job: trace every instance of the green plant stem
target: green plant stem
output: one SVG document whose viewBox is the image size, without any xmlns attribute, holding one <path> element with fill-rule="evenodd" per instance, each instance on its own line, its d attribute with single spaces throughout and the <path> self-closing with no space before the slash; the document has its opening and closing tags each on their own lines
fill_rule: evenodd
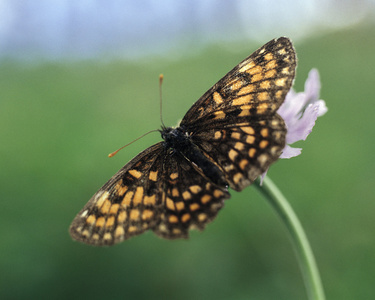
<svg viewBox="0 0 375 300">
<path fill-rule="evenodd" d="M 256 185 L 260 192 L 264 195 L 280 217 L 290 234 L 293 246 L 294 246 L 305 283 L 309 300 L 324 300 L 325 298 L 321 280 L 314 256 L 307 238 L 299 220 L 288 202 L 281 192 L 269 177 L 265 176 L 262 186 L 259 179 L 256 181 Z"/>
</svg>

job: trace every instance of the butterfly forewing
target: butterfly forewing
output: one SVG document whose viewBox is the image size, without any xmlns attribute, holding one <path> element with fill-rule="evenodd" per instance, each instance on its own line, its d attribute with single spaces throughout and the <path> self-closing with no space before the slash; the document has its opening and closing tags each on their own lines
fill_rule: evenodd
<svg viewBox="0 0 375 300">
<path fill-rule="evenodd" d="M 180 126 L 185 127 L 187 131 L 195 133 L 206 129 L 238 124 L 243 120 L 251 120 L 255 118 L 267 118 L 273 115 L 282 103 L 293 82 L 295 74 L 296 62 L 295 52 L 291 41 L 287 38 L 282 37 L 276 40 L 272 40 L 253 53 L 239 64 L 227 74 L 201 97 L 190 109 L 186 114 L 181 122 Z"/>
<path fill-rule="evenodd" d="M 295 75 L 296 61 L 295 52 L 289 38 L 279 38 L 264 45 L 239 64 L 203 95 L 188 111 L 177 128 L 163 128 L 161 132 L 164 141 L 152 146 L 139 154 L 115 174 L 89 201 L 72 222 L 70 229 L 71 236 L 78 241 L 94 245 L 111 245 L 139 234 L 149 229 L 165 239 L 186 238 L 190 229 L 203 229 L 207 223 L 214 219 L 218 212 L 230 196 L 227 190 L 227 186 L 239 191 L 250 184 L 270 166 L 280 155 L 285 145 L 286 128 L 283 120 L 276 112 L 283 101 L 292 84 Z"/>
<path fill-rule="evenodd" d="M 159 222 L 161 210 L 163 211 L 162 187 L 163 181 L 161 177 L 163 160 L 164 148 L 160 142 L 142 152 L 127 164 L 112 177 L 90 200 L 74 219 L 70 228 L 70 234 L 75 239 L 89 244 L 98 245 L 110 245 L 141 233 L 150 228 L 152 228 Z"/>
</svg>

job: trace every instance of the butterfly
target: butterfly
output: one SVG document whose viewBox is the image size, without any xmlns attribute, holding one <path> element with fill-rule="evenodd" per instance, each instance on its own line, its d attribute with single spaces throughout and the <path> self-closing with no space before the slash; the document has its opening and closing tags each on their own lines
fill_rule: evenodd
<svg viewBox="0 0 375 300">
<path fill-rule="evenodd" d="M 214 219 L 224 204 L 224 200 L 230 198 L 228 187 L 240 191 L 249 185 L 260 175 L 265 172 L 272 163 L 278 159 L 285 145 L 286 134 L 287 130 L 283 119 L 277 114 L 277 110 L 283 102 L 294 80 L 296 65 L 296 55 L 291 41 L 284 36 L 267 43 L 237 65 L 202 96 L 187 112 L 177 127 L 163 127 L 160 131 L 163 140 L 140 153 L 123 167 L 106 183 L 102 186 L 77 215 L 71 224 L 70 231 L 72 238 L 84 243 L 99 246 L 112 245 L 149 230 L 166 239 L 187 238 L 190 229 L 203 230 L 206 224 Z"/>
</svg>

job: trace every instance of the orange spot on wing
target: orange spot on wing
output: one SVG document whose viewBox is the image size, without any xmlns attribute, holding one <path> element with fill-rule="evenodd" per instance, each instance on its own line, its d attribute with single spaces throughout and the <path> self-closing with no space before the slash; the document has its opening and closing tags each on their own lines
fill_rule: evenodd
<svg viewBox="0 0 375 300">
<path fill-rule="evenodd" d="M 142 218 L 143 220 L 150 219 L 153 215 L 154 214 L 153 211 L 149 210 L 144 210 L 142 213 Z"/>
<path fill-rule="evenodd" d="M 262 72 L 262 67 L 258 65 L 254 66 L 254 67 L 247 70 L 246 72 L 251 75 L 257 74 Z"/>
<path fill-rule="evenodd" d="M 207 194 L 203 196 L 202 195 L 201 201 L 204 205 L 205 204 L 209 202 L 210 200 L 211 202 L 212 196 Z"/>
<path fill-rule="evenodd" d="M 129 174 L 138 179 L 141 177 L 142 173 L 140 171 L 133 169 L 131 170 L 129 170 Z"/>
<path fill-rule="evenodd" d="M 190 210 L 193 211 L 195 211 L 199 209 L 200 208 L 199 204 L 195 203 L 192 203 L 190 206 Z"/>
<path fill-rule="evenodd" d="M 213 97 L 213 99 L 217 105 L 219 105 L 223 103 L 223 99 L 219 93 L 218 92 L 214 92 Z"/>
<path fill-rule="evenodd" d="M 171 198 L 167 197 L 166 200 L 166 207 L 171 210 L 175 210 L 175 207 L 174 202 Z"/>
<path fill-rule="evenodd" d="M 176 202 L 175 205 L 178 211 L 180 211 L 184 209 L 185 207 L 185 206 L 184 202 L 180 201 L 182 202 Z"/>
<path fill-rule="evenodd" d="M 181 220 L 184 224 L 185 223 L 191 219 L 191 218 L 190 214 L 186 213 L 187 214 L 182 215 Z"/>
<path fill-rule="evenodd" d="M 147 205 L 155 205 L 156 203 L 156 196 L 154 195 L 150 195 L 152 196 L 145 196 L 144 199 L 144 204 Z"/>
<path fill-rule="evenodd" d="M 86 220 L 86 223 L 90 225 L 91 225 L 96 221 L 96 217 L 94 215 L 90 215 Z"/>
<path fill-rule="evenodd" d="M 249 94 L 255 91 L 255 85 L 253 84 L 249 84 L 247 85 L 242 88 L 241 89 L 237 94 L 238 96 L 243 95 Z"/>
<path fill-rule="evenodd" d="M 104 214 L 107 214 L 109 211 L 111 206 L 111 202 L 109 200 L 105 200 L 101 208 L 101 212 Z"/>
<path fill-rule="evenodd" d="M 237 106 L 239 105 L 243 105 L 247 104 L 252 100 L 253 96 L 251 95 L 245 95 L 247 96 L 243 96 L 233 99 L 232 104 L 233 105 Z"/>
<path fill-rule="evenodd" d="M 134 206 L 138 205 L 142 202 L 143 196 L 144 195 L 143 192 L 144 190 L 142 186 L 138 186 L 140 187 L 137 187 L 135 194 L 134 193 L 133 204 Z"/>
<path fill-rule="evenodd" d="M 137 209 L 132 209 L 130 212 L 129 216 L 131 220 L 136 220 L 138 219 L 140 215 L 140 211 Z"/>
<path fill-rule="evenodd" d="M 121 211 L 119 214 L 117 219 L 118 223 L 121 223 L 125 222 L 126 218 L 127 220 L 127 215 L 125 211 Z"/>
<path fill-rule="evenodd" d="M 115 231 L 115 237 L 119 237 L 124 235 L 125 232 L 123 227 L 121 226 L 117 226 L 116 230 Z"/>
<path fill-rule="evenodd" d="M 108 218 L 106 222 L 106 227 L 112 227 L 114 225 L 115 221 L 115 217 L 113 216 L 112 216 Z"/>
<path fill-rule="evenodd" d="M 131 202 L 134 192 L 132 191 L 130 191 L 126 193 L 124 197 L 122 202 L 121 203 L 122 206 L 125 207 L 129 206 Z"/>
<path fill-rule="evenodd" d="M 113 204 L 110 209 L 109 213 L 112 214 L 117 214 L 118 210 L 120 206 L 120 205 L 116 203 L 117 204 Z"/>
<path fill-rule="evenodd" d="M 104 227 L 105 222 L 105 218 L 103 217 L 99 217 L 96 222 L 96 225 L 94 226 L 99 227 Z"/>
<path fill-rule="evenodd" d="M 158 171 L 150 171 L 149 175 L 149 179 L 153 181 L 157 181 L 157 179 Z"/>
<path fill-rule="evenodd" d="M 173 215 L 170 215 L 168 220 L 169 220 L 170 223 L 177 223 L 178 221 L 178 220 L 177 216 Z"/>
</svg>

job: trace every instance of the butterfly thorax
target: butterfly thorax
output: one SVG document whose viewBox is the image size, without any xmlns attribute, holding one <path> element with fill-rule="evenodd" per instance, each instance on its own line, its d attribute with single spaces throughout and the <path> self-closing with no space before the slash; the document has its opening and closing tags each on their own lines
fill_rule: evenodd
<svg viewBox="0 0 375 300">
<path fill-rule="evenodd" d="M 171 148 L 177 150 L 178 150 L 187 146 L 191 143 L 189 137 L 184 129 L 180 127 L 172 128 L 174 127 L 166 127 L 161 130 L 161 135 L 165 142 L 164 145 L 167 148 Z"/>
<path fill-rule="evenodd" d="M 173 127 L 166 127 L 161 130 L 161 135 L 164 140 L 164 146 L 166 150 L 169 150 L 170 155 L 179 155 L 191 162 L 193 162 L 197 167 L 209 180 L 217 185 L 221 186 L 226 188 L 228 185 L 222 172 L 219 168 L 210 158 L 203 154 L 202 150 L 192 141 L 191 137 L 188 132 L 181 127 L 171 128 Z"/>
</svg>

